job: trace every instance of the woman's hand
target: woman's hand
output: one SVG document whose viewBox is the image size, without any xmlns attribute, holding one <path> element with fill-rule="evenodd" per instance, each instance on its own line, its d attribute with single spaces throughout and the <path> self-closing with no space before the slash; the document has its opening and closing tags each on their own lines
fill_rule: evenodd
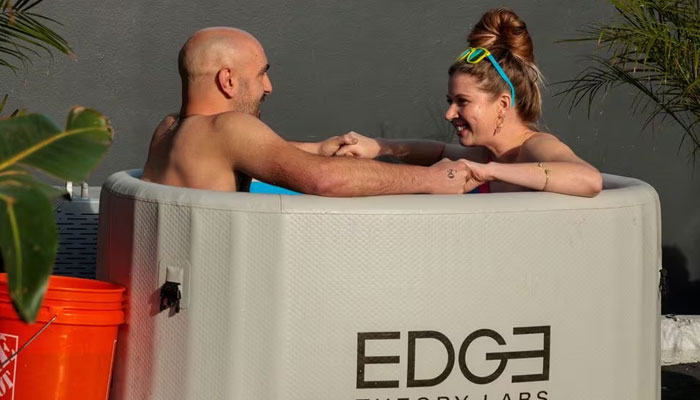
<svg viewBox="0 0 700 400">
<path fill-rule="evenodd" d="M 353 131 L 351 131 L 342 136 L 349 140 L 354 140 L 354 144 L 347 144 L 342 146 L 335 154 L 337 156 L 348 156 L 362 158 L 368 158 L 372 159 L 384 155 L 382 152 L 382 144 L 379 139 L 370 138 Z"/>
<path fill-rule="evenodd" d="M 458 161 L 462 162 L 468 166 L 470 173 L 467 179 L 465 186 L 465 192 L 467 193 L 471 191 L 486 182 L 492 180 L 492 178 L 488 170 L 488 164 L 483 164 L 464 159 L 459 159 Z"/>
<path fill-rule="evenodd" d="M 344 135 L 331 137 L 323 141 L 318 143 L 318 155 L 325 156 L 335 156 L 339 149 L 343 148 L 344 146 L 353 145 L 359 141 L 354 137 L 349 134 Z"/>
<path fill-rule="evenodd" d="M 460 161 L 464 162 L 469 168 L 471 170 L 472 178 L 473 179 L 482 183 L 494 180 L 491 170 L 490 164 L 486 163 L 479 163 L 472 161 L 464 159 L 460 159 Z"/>
</svg>

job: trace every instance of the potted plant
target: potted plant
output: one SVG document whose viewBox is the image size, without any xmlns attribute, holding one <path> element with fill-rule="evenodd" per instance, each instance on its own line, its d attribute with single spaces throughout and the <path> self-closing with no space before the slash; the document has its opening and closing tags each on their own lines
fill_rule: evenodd
<svg viewBox="0 0 700 400">
<path fill-rule="evenodd" d="M 97 111 L 82 107 L 75 107 L 69 112 L 64 130 L 44 115 L 16 112 L 0 121 L 0 258 L 7 274 L 11 299 L 19 316 L 26 322 L 34 321 L 43 298 L 52 269 L 58 241 L 51 199 L 64 193 L 36 177 L 38 173 L 64 180 L 81 181 L 97 165 L 112 143 L 112 132 L 108 119 Z M 17 71 L 18 63 L 24 66 L 31 62 L 30 55 L 38 55 L 38 50 L 57 50 L 68 55 L 73 54 L 66 41 L 43 23 L 55 21 L 35 13 L 34 9 L 42 0 L 31 1 L 23 0 L 0 0 L 0 65 Z M 0 104 L 0 113 L 8 101 L 6 95 Z"/>
<path fill-rule="evenodd" d="M 618 16 L 614 22 L 588 26 L 584 31 L 584 37 L 565 41 L 591 41 L 596 43 L 596 53 L 587 57 L 593 63 L 573 79 L 562 82 L 568 86 L 560 93 L 570 99 L 572 108 L 587 100 L 589 115 L 595 96 L 602 96 L 609 90 L 618 86 L 632 87 L 636 92 L 634 107 L 635 111 L 649 112 L 644 127 L 656 119 L 672 118 L 682 129 L 684 134 L 681 141 L 690 140 L 693 146 L 693 157 L 700 149 L 700 139 L 698 132 L 700 117 L 700 0 L 608 0 L 616 9 Z"/>
</svg>

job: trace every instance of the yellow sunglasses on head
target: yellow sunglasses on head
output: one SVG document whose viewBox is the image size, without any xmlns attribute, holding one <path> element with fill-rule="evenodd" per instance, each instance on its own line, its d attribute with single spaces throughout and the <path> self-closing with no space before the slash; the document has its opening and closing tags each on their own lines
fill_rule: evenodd
<svg viewBox="0 0 700 400">
<path fill-rule="evenodd" d="M 510 80 L 496 60 L 486 48 L 482 47 L 469 47 L 456 58 L 455 62 L 465 62 L 471 64 L 477 64 L 487 57 L 503 80 L 507 83 L 511 90 L 511 107 L 513 107 L 515 103 L 515 92 L 514 87 Z"/>
</svg>

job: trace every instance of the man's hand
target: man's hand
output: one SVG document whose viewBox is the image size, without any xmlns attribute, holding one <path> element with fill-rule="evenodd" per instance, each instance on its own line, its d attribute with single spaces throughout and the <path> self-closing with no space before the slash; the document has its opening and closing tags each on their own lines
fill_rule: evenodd
<svg viewBox="0 0 700 400">
<path fill-rule="evenodd" d="M 382 147 L 381 142 L 377 139 L 370 138 L 353 131 L 345 133 L 344 137 L 355 139 L 355 143 L 343 146 L 334 154 L 337 156 L 349 156 L 361 158 L 368 158 L 373 159 L 382 155 Z"/>
<path fill-rule="evenodd" d="M 478 185 L 472 178 L 471 172 L 464 160 L 453 161 L 446 158 L 429 167 L 433 176 L 429 193 L 436 194 L 462 194 L 468 192 Z"/>
<path fill-rule="evenodd" d="M 343 147 L 355 145 L 358 141 L 357 138 L 347 134 L 340 136 L 335 136 L 325 140 L 319 143 L 319 155 L 326 156 L 331 156 L 336 155 L 336 152 Z"/>
</svg>

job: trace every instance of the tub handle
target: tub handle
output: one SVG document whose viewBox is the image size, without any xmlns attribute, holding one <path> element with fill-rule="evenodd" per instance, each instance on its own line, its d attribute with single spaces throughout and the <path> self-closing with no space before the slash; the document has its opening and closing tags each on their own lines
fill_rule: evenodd
<svg viewBox="0 0 700 400">
<path fill-rule="evenodd" d="M 172 266 L 167 266 L 166 271 L 166 282 L 162 287 L 160 293 L 160 312 L 168 308 L 174 307 L 176 313 L 180 313 L 180 302 L 182 298 L 182 294 L 180 287 L 183 281 L 183 269 Z"/>
<path fill-rule="evenodd" d="M 160 311 L 173 307 L 175 308 L 175 313 L 179 313 L 180 307 L 181 293 L 179 287 L 180 284 L 176 282 L 166 281 L 164 285 L 162 286 L 160 294 Z"/>
</svg>

